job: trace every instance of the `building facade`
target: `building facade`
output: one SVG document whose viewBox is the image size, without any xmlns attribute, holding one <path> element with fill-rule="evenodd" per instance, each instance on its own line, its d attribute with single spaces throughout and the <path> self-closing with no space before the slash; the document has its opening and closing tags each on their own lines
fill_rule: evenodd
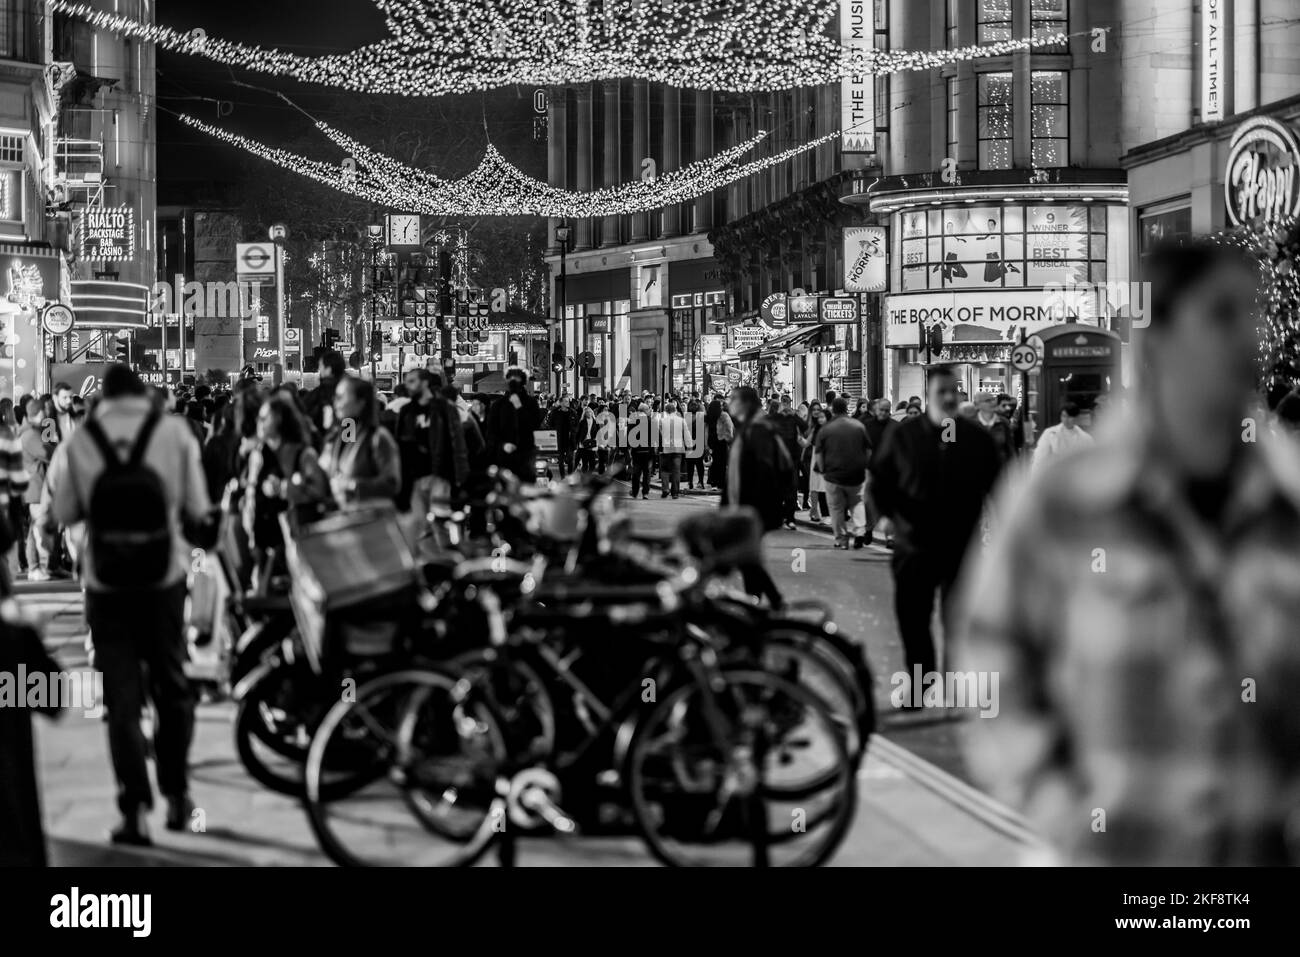
<svg viewBox="0 0 1300 957">
<path fill-rule="evenodd" d="M 1118 116 L 1124 90 L 1121 70 L 1098 67 L 1117 60 L 1119 3 L 1102 0 L 948 0 L 913 4 L 892 0 L 887 35 L 890 48 L 925 49 L 965 47 L 1030 36 L 1068 38 L 1007 56 L 985 57 L 941 68 L 894 75 L 888 91 L 888 121 L 879 133 L 880 171 L 850 181 L 843 202 L 866 208 L 889 235 L 888 289 L 880 308 L 883 377 L 881 393 L 896 400 L 924 393 L 925 365 L 938 360 L 955 367 L 965 392 L 1019 393 L 1023 381 L 1010 359 L 1019 339 L 1067 321 L 1107 326 L 1113 321 L 1104 302 L 1084 292 L 1128 279 L 1127 187 L 1118 161 L 1123 149 Z"/>
<path fill-rule="evenodd" d="M 116 36 L 51 13 L 47 0 L 0 0 L 0 254 L 5 258 L 4 354 L 0 393 L 10 397 L 51 388 L 58 368 L 119 357 L 122 337 L 145 328 L 155 265 L 154 70 L 152 46 Z M 103 0 L 105 8 L 149 20 L 153 15 L 149 0 Z M 51 304 L 72 309 L 73 325 L 45 319 Z"/>
<path fill-rule="evenodd" d="M 1140 272 L 1142 258 L 1156 242 L 1181 235 L 1210 233 L 1232 228 L 1261 216 L 1300 215 L 1300 12 L 1292 0 L 1204 0 L 1196 6 L 1171 3 L 1134 4 L 1133 15 L 1147 15 L 1146 43 L 1177 32 L 1198 38 L 1194 49 L 1160 67 L 1159 94 L 1143 93 L 1143 104 L 1157 109 L 1149 117 L 1134 105 L 1127 105 L 1123 121 L 1127 149 L 1120 161 L 1128 176 L 1131 204 L 1128 227 L 1134 272 Z M 1142 332 L 1136 327 L 1133 338 L 1140 344 Z"/>
</svg>

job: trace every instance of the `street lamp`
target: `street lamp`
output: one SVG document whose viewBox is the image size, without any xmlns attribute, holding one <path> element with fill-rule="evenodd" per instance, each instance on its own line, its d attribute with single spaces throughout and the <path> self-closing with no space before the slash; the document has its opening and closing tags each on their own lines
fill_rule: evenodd
<svg viewBox="0 0 1300 957">
<path fill-rule="evenodd" d="M 370 246 L 369 266 L 370 294 L 369 298 L 370 318 L 366 348 L 370 361 L 371 383 L 374 384 L 377 376 L 376 357 L 374 346 L 375 332 L 378 328 L 377 308 L 378 304 L 377 274 L 379 263 L 379 254 L 383 242 L 384 226 L 380 224 L 369 224 L 367 230 Z"/>
<path fill-rule="evenodd" d="M 558 334 L 562 343 L 564 332 L 564 321 L 566 317 L 566 261 L 567 245 L 570 234 L 570 227 L 565 223 L 560 223 L 555 230 L 555 237 L 559 246 L 560 258 L 560 269 L 558 285 L 558 313 L 557 322 Z M 557 380 L 556 395 L 561 395 L 563 384 L 563 372 L 557 372 Z M 575 384 L 574 391 L 576 396 L 579 390 L 577 377 L 579 374 L 575 360 Z"/>
</svg>

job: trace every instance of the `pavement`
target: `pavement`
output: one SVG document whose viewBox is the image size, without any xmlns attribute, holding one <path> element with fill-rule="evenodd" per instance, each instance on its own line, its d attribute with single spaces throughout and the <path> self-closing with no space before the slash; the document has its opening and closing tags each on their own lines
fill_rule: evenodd
<svg viewBox="0 0 1300 957">
<path fill-rule="evenodd" d="M 829 603 L 841 628 L 865 637 L 868 659 L 875 677 L 882 725 L 860 770 L 856 821 L 832 863 L 841 866 L 942 866 L 1013 865 L 1034 859 L 1041 849 L 1022 820 L 972 785 L 961 758 L 963 733 L 971 718 L 905 716 L 889 706 L 887 676 L 902 667 L 901 650 L 894 627 L 888 551 L 876 543 L 858 551 L 834 551 L 827 532 L 813 526 L 771 533 L 765 541 L 768 568 L 789 598 L 815 598 Z M 305 815 L 297 801 L 265 791 L 245 773 L 235 753 L 232 734 L 234 707 L 229 701 L 200 703 L 191 763 L 196 832 L 172 833 L 161 829 L 161 809 L 155 812 L 154 849 L 113 849 L 103 838 L 115 821 L 114 789 L 102 720 L 73 711 L 54 722 L 37 719 L 36 725 L 46 831 L 54 864 L 97 866 L 323 866 L 329 863 L 316 847 Z M 65 669 L 87 669 L 86 636 L 80 591 L 71 583 L 17 584 L 18 600 L 28 613 L 43 620 L 47 644 Z M 647 865 L 652 863 L 636 837 L 547 838 L 522 840 L 516 861 L 520 866 Z M 665 501 L 653 494 L 649 501 L 628 502 L 637 526 L 651 532 L 669 530 L 687 509 L 716 507 L 717 495 L 695 494 Z"/>
</svg>

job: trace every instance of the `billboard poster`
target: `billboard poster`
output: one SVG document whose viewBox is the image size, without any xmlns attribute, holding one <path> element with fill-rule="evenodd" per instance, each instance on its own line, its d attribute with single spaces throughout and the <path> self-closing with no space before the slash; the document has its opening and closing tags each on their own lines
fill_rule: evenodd
<svg viewBox="0 0 1300 957">
<path fill-rule="evenodd" d="M 88 207 L 82 214 L 80 233 L 80 259 L 87 260 L 117 261 L 133 259 L 135 229 L 133 208 L 129 206 L 111 206 L 107 207 Z"/>
<path fill-rule="evenodd" d="M 887 251 L 886 230 L 882 227 L 852 227 L 843 229 L 843 260 L 845 268 L 844 291 L 855 293 L 885 291 L 888 283 L 886 249 Z"/>
</svg>

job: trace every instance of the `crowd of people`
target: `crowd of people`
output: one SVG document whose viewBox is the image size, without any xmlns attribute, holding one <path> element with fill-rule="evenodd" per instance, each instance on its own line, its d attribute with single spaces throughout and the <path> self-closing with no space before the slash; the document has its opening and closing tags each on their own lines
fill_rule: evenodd
<svg viewBox="0 0 1300 957">
<path fill-rule="evenodd" d="M 1300 719 L 1288 693 L 1300 659 L 1289 630 L 1300 610 L 1294 581 L 1300 580 L 1300 456 L 1295 443 L 1250 428 L 1256 354 L 1256 273 L 1231 250 L 1194 242 L 1158 252 L 1148 262 L 1154 289 L 1140 401 L 1086 409 L 1066 401 L 1029 458 L 1021 410 L 1005 395 L 964 396 L 951 368 L 930 368 L 924 399 L 853 401 L 841 394 L 801 405 L 742 386 L 722 394 L 610 394 L 537 400 L 520 370 L 509 371 L 504 395 L 469 399 L 427 369 L 409 370 L 388 401 L 330 352 L 314 390 L 244 379 L 228 389 L 150 390 L 127 366 L 112 366 L 90 405 L 61 383 L 48 395 L 0 405 L 0 484 L 11 551 L 31 582 L 79 572 L 98 670 L 103 673 L 110 750 L 122 817 L 113 841 L 146 845 L 153 797 L 140 718 L 146 697 L 157 711 L 153 748 L 168 828 L 182 828 L 190 815 L 187 763 L 196 699 L 185 673 L 184 608 L 193 547 L 210 539 L 215 518 L 236 508 L 262 575 L 275 575 L 285 514 L 302 522 L 357 503 L 386 502 L 417 518 L 489 465 L 531 477 L 540 435 L 562 471 L 628 468 L 633 498 L 648 498 L 654 473 L 663 499 L 694 489 L 717 490 L 722 504 L 753 507 L 767 532 L 793 527 L 797 511 L 830 523 L 837 549 L 862 548 L 879 525 L 887 531 L 900 637 L 909 674 L 951 667 L 952 649 L 981 673 L 1001 675 L 1001 709 L 973 763 L 992 789 L 1034 814 L 1044 836 L 1075 860 L 1198 863 L 1298 860 L 1293 834 Z M 740 570 L 747 591 L 779 608 L 783 598 L 762 564 Z M 1105 806 L 1111 836 L 1099 839 L 1093 809 Z M 1093 439 L 1093 414 L 1115 426 L 1110 437 Z M 943 625 L 943 647 L 931 630 L 937 601 Z"/>
</svg>

